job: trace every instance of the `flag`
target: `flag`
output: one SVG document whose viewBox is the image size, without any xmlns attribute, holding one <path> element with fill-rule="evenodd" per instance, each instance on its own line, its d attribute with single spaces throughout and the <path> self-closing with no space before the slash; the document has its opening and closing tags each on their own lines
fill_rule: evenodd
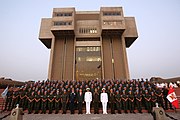
<svg viewBox="0 0 180 120">
<path fill-rule="evenodd" d="M 6 99 L 6 97 L 8 90 L 8 86 L 1 94 L 2 98 L 5 99 Z"/>
<path fill-rule="evenodd" d="M 178 108 L 178 100 L 173 88 L 171 88 L 168 93 L 167 98 L 175 108 Z"/>
</svg>

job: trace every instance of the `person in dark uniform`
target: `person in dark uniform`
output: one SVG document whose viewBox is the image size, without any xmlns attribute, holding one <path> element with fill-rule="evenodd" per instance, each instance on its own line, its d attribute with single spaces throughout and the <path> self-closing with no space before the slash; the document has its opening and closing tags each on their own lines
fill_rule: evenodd
<svg viewBox="0 0 180 120">
<path fill-rule="evenodd" d="M 95 88 L 95 93 L 94 91 L 93 95 L 94 109 L 94 114 L 99 114 L 99 102 L 100 102 L 98 90 L 99 89 Z"/>
<path fill-rule="evenodd" d="M 124 89 L 123 91 L 122 98 L 123 108 L 125 113 L 129 113 L 127 112 L 128 106 L 128 94 L 127 96 Z"/>
<path fill-rule="evenodd" d="M 26 88 L 24 87 L 21 92 L 20 95 L 20 104 L 21 102 L 20 107 L 22 107 L 24 111 L 26 108 L 26 93 L 25 92 Z"/>
<path fill-rule="evenodd" d="M 48 95 L 47 97 L 47 91 L 45 91 L 43 96 L 41 96 L 42 102 L 41 101 L 41 106 L 42 112 L 40 112 L 46 114 L 47 106 L 47 99 Z"/>
<path fill-rule="evenodd" d="M 169 88 L 165 87 L 163 89 L 163 98 L 165 102 L 165 108 L 163 109 L 167 110 L 168 108 L 168 101 L 167 97 L 168 93 L 168 89 Z"/>
<path fill-rule="evenodd" d="M 66 89 L 64 89 L 64 92 L 61 97 L 62 107 L 63 113 L 61 114 L 66 114 L 66 109 L 68 101 L 68 94 L 66 93 Z"/>
<path fill-rule="evenodd" d="M 128 97 L 129 101 L 129 105 L 130 113 L 135 113 L 134 110 L 134 94 L 133 96 L 132 91 L 129 91 L 129 96 Z"/>
<path fill-rule="evenodd" d="M 155 105 L 157 101 L 157 96 L 153 93 L 155 92 L 151 92 L 151 107 L 153 107 L 157 106 Z M 152 109 L 153 108 L 151 108 L 151 109 Z"/>
<path fill-rule="evenodd" d="M 56 93 L 55 97 L 54 95 L 55 99 L 54 97 L 55 101 L 55 114 L 58 114 L 59 113 L 60 105 L 61 95 L 60 97 L 59 89 Z"/>
<path fill-rule="evenodd" d="M 117 90 L 116 93 L 115 97 L 116 107 L 118 111 L 119 114 L 121 114 L 121 107 L 122 109 L 121 100 L 121 96 L 119 92 L 119 90 Z"/>
<path fill-rule="evenodd" d="M 147 90 L 145 90 L 145 92 L 144 96 L 146 108 L 149 114 L 150 112 L 151 114 L 151 95 L 149 94 Z"/>
<path fill-rule="evenodd" d="M 155 94 L 157 97 L 157 101 L 160 107 L 161 106 L 164 110 L 163 97 L 163 96 L 161 88 L 156 88 L 156 90 Z"/>
<path fill-rule="evenodd" d="M 137 109 L 139 113 L 142 113 L 142 102 L 141 104 L 142 100 L 142 94 L 140 93 L 139 92 L 137 89 L 135 97 L 136 101 Z"/>
<path fill-rule="evenodd" d="M 5 105 L 4 112 L 6 110 L 10 110 L 11 108 L 12 97 L 13 93 L 12 88 L 10 88 L 7 93 L 7 95 Z"/>
<path fill-rule="evenodd" d="M 12 102 L 11 111 L 14 107 L 15 108 L 19 101 L 18 102 L 18 98 L 19 96 L 18 91 L 14 91 L 12 97 Z"/>
<path fill-rule="evenodd" d="M 28 102 L 29 100 L 28 105 L 28 114 L 31 114 L 34 107 L 34 93 L 33 91 L 29 97 L 28 95 Z"/>
<path fill-rule="evenodd" d="M 75 104 L 76 96 L 76 94 L 73 87 L 72 90 L 69 96 L 70 106 L 71 115 L 72 114 L 74 114 Z"/>
<path fill-rule="evenodd" d="M 77 93 L 77 98 L 78 110 L 78 114 L 82 114 L 82 105 L 84 101 L 84 96 L 82 90 L 83 89 L 80 89 L 78 95 Z"/>
<path fill-rule="evenodd" d="M 51 114 L 53 110 L 53 104 L 54 98 L 53 91 L 51 91 L 50 95 L 48 97 L 48 104 L 49 114 Z"/>
<path fill-rule="evenodd" d="M 39 112 L 40 107 L 41 103 L 41 98 L 40 91 L 38 91 L 37 96 L 36 94 L 34 99 L 35 101 L 35 107 L 34 105 L 35 110 L 35 114 L 38 114 Z"/>
<path fill-rule="evenodd" d="M 115 101 L 115 95 L 113 89 L 110 89 L 109 101 L 110 103 L 111 110 L 111 114 L 115 114 L 115 105 L 114 107 Z"/>
</svg>

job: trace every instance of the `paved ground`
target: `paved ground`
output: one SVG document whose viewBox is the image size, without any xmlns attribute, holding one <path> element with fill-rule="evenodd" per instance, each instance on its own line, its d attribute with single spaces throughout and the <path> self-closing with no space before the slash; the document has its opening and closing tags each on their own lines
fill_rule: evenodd
<svg viewBox="0 0 180 120">
<path fill-rule="evenodd" d="M 23 114 L 23 120 L 121 120 L 119 119 L 124 120 L 153 120 L 153 116 L 152 118 L 151 114 L 146 113 L 140 114 L 139 113 L 135 114 L 113 114 L 115 115 L 109 114 L 105 115 L 101 114 L 94 114 L 88 115 L 84 114 L 80 115 L 76 114 L 73 115 L 69 114 L 63 115 L 65 114 L 27 114 L 26 112 L 24 116 Z M 168 113 L 169 115 L 174 117 L 175 118 L 180 120 L 180 112 L 176 113 Z M 9 120 L 9 116 L 3 119 L 0 119 L 1 120 Z M 0 114 L 0 118 L 1 117 L 7 114 L 8 113 L 2 113 L 4 114 Z M 170 118 L 167 120 L 171 120 Z"/>
</svg>

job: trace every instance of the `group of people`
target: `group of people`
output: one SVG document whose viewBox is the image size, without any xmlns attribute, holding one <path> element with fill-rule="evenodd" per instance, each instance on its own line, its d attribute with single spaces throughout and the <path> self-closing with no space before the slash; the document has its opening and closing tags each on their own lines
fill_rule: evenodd
<svg viewBox="0 0 180 120">
<path fill-rule="evenodd" d="M 35 114 L 40 113 L 44 114 L 48 111 L 50 115 L 53 111 L 57 114 L 62 109 L 62 114 L 66 114 L 68 108 L 71 112 L 72 115 L 77 108 L 79 114 L 83 114 L 82 110 L 85 105 L 86 109 L 86 114 L 91 114 L 92 106 L 94 109 L 94 114 L 99 114 L 99 109 L 102 108 L 104 114 L 108 114 L 107 110 L 110 108 L 111 114 L 116 114 L 115 109 L 121 115 L 122 110 L 126 113 L 130 112 L 131 114 L 136 112 L 133 110 L 138 110 L 139 113 L 142 113 L 142 109 L 146 109 L 150 114 L 153 106 L 154 108 L 156 103 L 157 103 L 166 110 L 168 109 L 172 109 L 172 105 L 168 101 L 166 97 L 168 93 L 168 87 L 158 88 L 155 83 L 153 83 L 147 80 L 130 80 L 126 81 L 120 80 L 101 80 L 95 79 L 97 80 L 84 81 L 66 80 L 68 81 L 56 80 L 58 81 L 53 80 L 49 80 L 40 82 L 40 81 L 32 83 L 26 84 L 23 86 L 16 89 L 11 87 L 8 91 L 4 110 L 11 110 L 16 107 L 17 104 L 25 110 L 27 109 L 29 114 L 34 112 Z"/>
</svg>

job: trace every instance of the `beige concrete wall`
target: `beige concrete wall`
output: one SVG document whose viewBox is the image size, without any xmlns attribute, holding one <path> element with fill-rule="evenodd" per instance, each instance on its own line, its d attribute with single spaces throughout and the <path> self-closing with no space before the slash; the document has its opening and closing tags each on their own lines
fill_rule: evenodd
<svg viewBox="0 0 180 120">
<path fill-rule="evenodd" d="M 126 56 L 124 52 L 125 52 L 124 49 L 124 45 L 125 47 L 123 40 L 125 39 L 121 39 L 121 37 L 120 36 L 117 36 L 112 38 L 113 40 L 112 45 L 113 43 L 113 51 L 114 63 L 114 67 L 115 79 L 126 79 L 128 78 L 127 73 L 128 71 L 126 70 L 127 68 L 126 69 L 127 65 L 125 64 L 128 64 L 124 61 L 126 60 Z"/>
<path fill-rule="evenodd" d="M 62 79 L 63 75 L 63 69 L 64 65 L 63 67 L 64 61 L 64 43 L 65 39 L 63 37 L 61 38 L 55 38 L 54 50 L 53 55 L 52 69 L 51 74 L 52 75 L 51 78 L 53 80 L 62 80 L 63 78 Z"/>
<path fill-rule="evenodd" d="M 63 69 L 64 73 L 63 72 L 64 76 L 63 74 L 63 80 L 73 80 L 73 67 L 75 67 L 74 64 L 74 51 L 75 53 L 74 48 L 74 37 L 67 37 L 66 40 L 66 47 L 64 53 L 65 54 L 64 59 L 65 60 L 64 63 L 64 71 Z"/>
<path fill-rule="evenodd" d="M 126 29 L 124 33 L 124 37 L 132 37 L 137 38 L 138 36 L 137 29 L 135 21 L 135 18 L 133 17 L 125 17 Z"/>
<path fill-rule="evenodd" d="M 41 25 L 39 33 L 39 39 L 52 39 L 53 35 L 51 32 L 52 23 L 52 19 L 50 18 L 42 18 L 41 21 Z"/>
<path fill-rule="evenodd" d="M 124 36 L 122 34 L 121 40 L 122 38 L 122 47 L 123 53 L 122 51 L 124 58 L 124 64 L 125 68 L 124 66 L 125 70 L 124 69 L 125 72 L 125 78 L 130 79 L 129 69 L 128 64 L 128 60 L 126 50 L 126 45 Z"/>
<path fill-rule="evenodd" d="M 102 41 L 103 51 L 103 57 L 104 63 L 103 61 L 104 65 L 104 79 L 113 79 L 114 75 L 112 63 L 112 55 L 111 42 L 109 37 L 102 37 Z"/>
</svg>

